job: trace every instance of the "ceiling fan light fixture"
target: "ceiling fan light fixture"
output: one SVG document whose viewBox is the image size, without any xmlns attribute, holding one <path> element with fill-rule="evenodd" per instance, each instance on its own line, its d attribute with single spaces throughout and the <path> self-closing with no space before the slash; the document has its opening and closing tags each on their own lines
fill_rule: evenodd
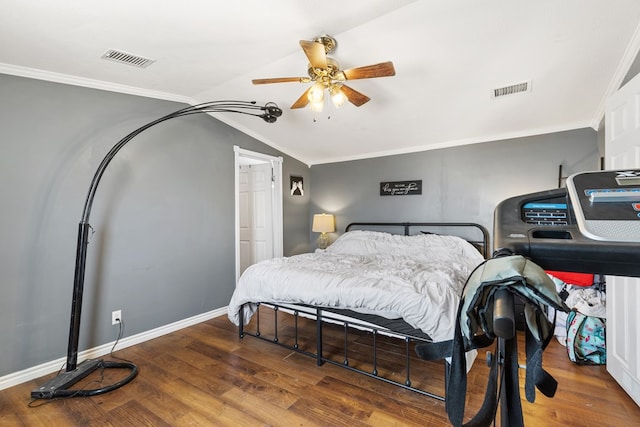
<svg viewBox="0 0 640 427">
<path fill-rule="evenodd" d="M 310 109 L 314 112 L 315 112 L 319 113 L 323 111 L 324 100 L 320 100 L 320 101 L 312 102 L 309 105 Z"/>
<path fill-rule="evenodd" d="M 324 93 L 325 85 L 320 82 L 315 82 L 311 88 L 308 93 L 308 99 L 311 104 L 318 103 L 322 103 L 324 99 Z"/>
<path fill-rule="evenodd" d="M 337 109 L 343 106 L 347 100 L 346 96 L 342 90 L 342 84 L 333 84 L 330 88 L 329 93 L 330 91 L 331 100 L 333 104 Z"/>
</svg>

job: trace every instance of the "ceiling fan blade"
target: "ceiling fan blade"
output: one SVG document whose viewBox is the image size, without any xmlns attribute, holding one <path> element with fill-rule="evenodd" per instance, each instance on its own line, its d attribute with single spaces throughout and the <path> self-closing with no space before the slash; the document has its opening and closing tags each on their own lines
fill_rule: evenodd
<svg viewBox="0 0 640 427">
<path fill-rule="evenodd" d="M 387 62 L 344 70 L 343 72 L 347 80 L 362 79 L 382 77 L 391 76 L 395 76 L 395 70 L 392 62 Z"/>
<path fill-rule="evenodd" d="M 326 57 L 325 48 L 323 44 L 317 42 L 302 40 L 300 40 L 300 44 L 304 51 L 312 67 L 326 69 L 327 67 L 327 61 Z"/>
<path fill-rule="evenodd" d="M 300 97 L 299 99 L 294 102 L 294 104 L 292 104 L 290 108 L 292 109 L 296 109 L 303 108 L 309 103 L 308 94 L 312 87 L 309 87 Z"/>
<path fill-rule="evenodd" d="M 280 83 L 294 82 L 307 83 L 311 80 L 307 77 L 283 77 L 279 78 L 273 78 L 257 79 L 253 79 L 252 82 L 255 85 L 263 84 Z"/>
<path fill-rule="evenodd" d="M 341 90 L 347 98 L 349 102 L 358 107 L 364 104 L 370 100 L 370 98 L 346 85 L 342 85 Z"/>
</svg>

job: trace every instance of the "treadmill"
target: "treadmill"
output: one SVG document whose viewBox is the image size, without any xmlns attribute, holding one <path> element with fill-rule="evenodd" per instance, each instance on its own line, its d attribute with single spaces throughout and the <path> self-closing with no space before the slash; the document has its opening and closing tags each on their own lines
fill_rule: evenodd
<svg viewBox="0 0 640 427">
<path fill-rule="evenodd" d="M 640 169 L 625 169 L 577 173 L 568 177 L 565 188 L 527 194 L 506 199 L 497 206 L 494 216 L 494 250 L 506 249 L 529 258 L 546 270 L 586 273 L 635 277 L 640 277 Z"/>
<path fill-rule="evenodd" d="M 578 173 L 567 178 L 567 188 L 563 188 L 527 194 L 506 199 L 497 206 L 494 216 L 494 250 L 510 252 L 527 257 L 546 270 L 640 277 L 640 169 L 627 169 Z M 504 355 L 504 340 L 513 338 L 517 307 L 513 300 L 496 300 L 494 311 L 494 325 L 498 338 L 498 356 Z M 500 407 L 502 426 L 507 426 L 509 410 L 503 388 Z"/>
</svg>

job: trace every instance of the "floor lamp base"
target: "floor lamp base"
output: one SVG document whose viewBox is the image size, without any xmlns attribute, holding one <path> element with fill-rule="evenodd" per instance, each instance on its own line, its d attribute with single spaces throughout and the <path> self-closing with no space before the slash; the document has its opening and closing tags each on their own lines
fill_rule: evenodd
<svg viewBox="0 0 640 427">
<path fill-rule="evenodd" d="M 138 374 L 138 368 L 133 364 L 129 362 L 115 362 L 105 361 L 101 359 L 88 359 L 79 364 L 75 370 L 64 372 L 48 381 L 43 385 L 31 391 L 31 397 L 35 399 L 50 399 L 60 397 L 92 396 L 106 393 L 116 389 L 130 382 Z M 87 389 L 70 390 L 69 388 L 96 370 L 107 368 L 129 369 L 130 373 L 122 380 L 114 384 L 91 390 Z"/>
</svg>

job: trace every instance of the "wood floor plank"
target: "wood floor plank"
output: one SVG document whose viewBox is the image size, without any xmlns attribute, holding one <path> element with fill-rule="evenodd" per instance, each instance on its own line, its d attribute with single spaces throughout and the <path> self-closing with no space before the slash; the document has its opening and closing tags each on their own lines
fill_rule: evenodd
<svg viewBox="0 0 640 427">
<path fill-rule="evenodd" d="M 179 379 L 169 384 L 165 384 L 161 385 L 161 389 L 166 393 L 171 393 L 176 399 L 189 406 L 189 410 L 197 414 L 204 419 L 208 420 L 210 424 L 235 426 L 240 425 L 259 425 L 260 421 L 249 414 L 225 402 L 212 393 L 208 394 L 202 393 L 202 390 L 181 379 Z"/>
<path fill-rule="evenodd" d="M 306 386 L 312 385 L 320 381 L 325 374 L 322 370 L 316 369 L 315 360 L 308 357 L 274 345 L 253 339 L 255 342 L 234 354 L 245 360 L 260 364 L 272 370 L 282 370 L 286 372 L 295 372 L 296 382 L 302 383 Z M 251 341 L 251 337 L 246 339 Z"/>
<path fill-rule="evenodd" d="M 370 414 L 355 412 L 351 408 L 342 405 L 337 401 L 333 399 L 318 399 L 314 397 L 304 397 L 296 402 L 289 410 L 308 419 L 313 423 L 326 426 L 345 427 L 357 427 L 369 425 L 367 421 Z"/>
<path fill-rule="evenodd" d="M 231 405 L 237 406 L 263 423 L 267 425 L 302 426 L 327 426 L 324 423 L 320 424 L 310 421 L 306 416 L 302 416 L 288 410 L 284 410 L 281 406 L 274 404 L 269 400 L 264 400 L 264 396 L 259 396 L 254 393 L 234 387 L 220 396 Z"/>
<path fill-rule="evenodd" d="M 168 393 L 160 387 L 157 379 L 150 375 L 142 375 L 133 382 L 121 389 L 133 399 L 167 423 L 174 426 L 179 425 L 207 425 L 205 424 L 180 424 L 180 420 L 187 414 L 193 413 L 192 409 L 189 403 L 185 403 L 176 397 L 174 393 Z M 105 402 L 111 399 L 110 393 L 104 396 Z M 206 418 L 199 416 L 193 416 L 197 420 Z M 149 373 L 150 369 L 145 371 Z"/>
<path fill-rule="evenodd" d="M 424 409 L 419 406 L 414 406 L 402 400 L 390 399 L 389 396 L 373 392 L 369 388 L 365 388 L 353 385 L 339 379 L 331 377 L 325 377 L 325 379 L 318 384 L 317 389 L 323 389 L 327 395 L 332 395 L 334 390 L 341 390 L 344 397 L 342 402 L 348 404 L 369 414 L 367 418 L 369 420 L 375 411 L 379 418 L 383 413 L 391 416 L 395 416 L 410 424 L 419 424 L 424 422 Z M 371 412 L 370 408 L 377 408 Z"/>
<path fill-rule="evenodd" d="M 137 401 L 131 399 L 131 401 L 112 410 L 108 414 L 114 425 L 142 426 L 151 427 L 167 427 L 171 426 L 171 423 L 167 422 Z"/>
</svg>

